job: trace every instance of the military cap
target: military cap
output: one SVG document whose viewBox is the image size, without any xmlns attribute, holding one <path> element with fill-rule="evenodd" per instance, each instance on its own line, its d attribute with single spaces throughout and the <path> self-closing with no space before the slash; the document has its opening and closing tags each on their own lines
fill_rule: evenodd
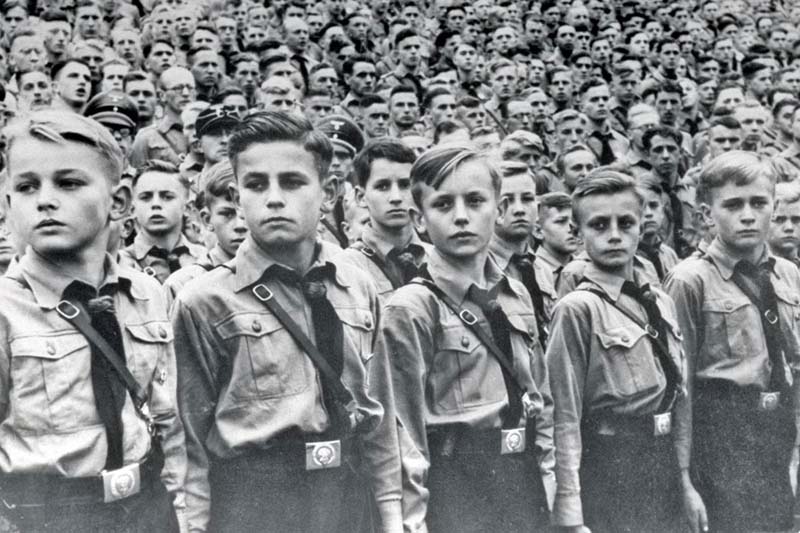
<svg viewBox="0 0 800 533">
<path fill-rule="evenodd" d="M 351 151 L 354 155 L 359 152 L 363 148 L 365 141 L 363 133 L 356 123 L 346 116 L 340 115 L 330 115 L 321 119 L 317 124 L 317 129 L 327 136 L 333 143 L 341 145 Z"/>
<path fill-rule="evenodd" d="M 87 104 L 83 114 L 87 117 L 91 118 L 106 126 L 115 127 L 121 127 L 135 129 L 138 121 L 138 113 L 136 105 L 127 95 L 120 91 L 115 90 L 100 93 L 93 97 Z"/>
<path fill-rule="evenodd" d="M 236 110 L 230 107 L 217 104 L 209 107 L 200 112 L 196 120 L 196 134 L 198 138 L 206 134 L 212 134 L 221 130 L 227 129 L 231 129 L 240 123 L 240 119 Z"/>
</svg>

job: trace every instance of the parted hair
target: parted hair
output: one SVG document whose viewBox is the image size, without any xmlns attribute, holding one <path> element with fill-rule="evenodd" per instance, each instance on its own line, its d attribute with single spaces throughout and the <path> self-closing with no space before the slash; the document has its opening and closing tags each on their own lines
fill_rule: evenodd
<svg viewBox="0 0 800 533">
<path fill-rule="evenodd" d="M 637 199 L 640 209 L 644 204 L 644 198 L 637 186 L 636 180 L 630 175 L 614 170 L 610 170 L 606 168 L 600 168 L 594 170 L 578 181 L 572 194 L 573 210 L 573 216 L 577 224 L 580 223 L 580 205 L 582 200 L 588 197 L 599 195 L 608 195 L 626 192 L 631 192 Z"/>
<path fill-rule="evenodd" d="M 422 187 L 426 185 L 438 189 L 447 177 L 454 173 L 457 169 L 466 163 L 476 161 L 484 162 L 490 176 L 495 193 L 499 196 L 501 188 L 502 177 L 499 169 L 491 161 L 487 153 L 476 150 L 472 145 L 449 144 L 432 148 L 420 156 L 411 169 L 411 189 L 413 198 L 416 206 L 422 208 Z"/>
<path fill-rule="evenodd" d="M 381 138 L 370 141 L 358 154 L 353 161 L 353 176 L 357 184 L 361 187 L 365 187 L 368 182 L 371 175 L 371 163 L 382 158 L 391 162 L 405 164 L 412 164 L 416 161 L 416 156 L 415 152 L 404 144 L 399 139 L 393 138 Z"/>
<path fill-rule="evenodd" d="M 732 182 L 735 186 L 744 186 L 749 184 L 761 177 L 767 177 L 773 189 L 771 193 L 774 194 L 774 188 L 777 178 L 773 169 L 768 160 L 752 152 L 736 150 L 720 154 L 705 165 L 699 177 L 696 192 L 697 202 L 710 204 L 712 200 L 711 192 Z"/>
</svg>

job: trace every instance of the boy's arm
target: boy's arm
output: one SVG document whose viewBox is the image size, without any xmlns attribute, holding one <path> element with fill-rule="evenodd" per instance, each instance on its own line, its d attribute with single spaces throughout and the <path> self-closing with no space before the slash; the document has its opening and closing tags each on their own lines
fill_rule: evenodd
<svg viewBox="0 0 800 533">
<path fill-rule="evenodd" d="M 553 401 L 544 350 L 537 341 L 535 346 L 529 349 L 530 366 L 533 378 L 543 401 L 543 407 L 541 411 L 536 417 L 536 444 L 541 450 L 539 466 L 547 499 L 548 508 L 552 511 L 556 487 L 554 467 L 555 467 L 555 457 L 553 411 Z"/>
<path fill-rule="evenodd" d="M 582 450 L 581 429 L 583 393 L 591 343 L 592 325 L 588 309 L 580 309 L 574 305 L 567 305 L 563 302 L 555 307 L 546 357 L 554 405 L 553 416 L 554 420 L 555 464 L 557 487 L 552 515 L 553 525 L 565 527 L 580 527 L 583 523 L 579 473 Z"/>
<path fill-rule="evenodd" d="M 222 352 L 222 347 L 213 345 L 211 332 L 205 331 L 206 322 L 195 315 L 190 307 L 178 298 L 171 314 L 175 336 L 175 349 L 178 372 L 178 399 L 185 432 L 187 459 L 187 474 L 185 480 L 187 515 L 189 531 L 205 531 L 209 520 L 210 500 L 210 489 L 208 479 L 209 461 L 205 444 L 207 436 L 213 424 L 217 398 L 213 387 L 214 377 L 208 361 Z"/>
<path fill-rule="evenodd" d="M 378 333 L 375 357 L 386 357 L 391 375 L 391 383 L 398 422 L 398 437 L 401 455 L 403 496 L 402 502 L 404 529 L 410 532 L 426 531 L 425 519 L 427 509 L 428 491 L 424 483 L 429 465 L 425 419 L 425 354 L 431 354 L 434 348 L 432 330 L 434 322 L 420 312 L 408 307 L 389 304 L 384 308 Z"/>
</svg>

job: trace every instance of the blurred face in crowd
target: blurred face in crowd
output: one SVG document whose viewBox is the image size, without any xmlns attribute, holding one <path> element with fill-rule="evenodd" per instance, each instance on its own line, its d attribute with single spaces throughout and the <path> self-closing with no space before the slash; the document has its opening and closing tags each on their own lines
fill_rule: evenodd
<svg viewBox="0 0 800 533">
<path fill-rule="evenodd" d="M 672 126 L 676 124 L 682 107 L 682 97 L 681 93 L 675 92 L 659 91 L 656 95 L 655 106 L 658 111 L 662 124 Z"/>
<path fill-rule="evenodd" d="M 399 62 L 408 69 L 414 71 L 419 66 L 421 58 L 421 52 L 422 44 L 420 38 L 416 36 L 411 36 L 399 42 L 397 47 L 397 51 Z"/>
<path fill-rule="evenodd" d="M 149 122 L 153 117 L 157 100 L 157 96 L 155 86 L 150 80 L 141 80 L 139 81 L 129 81 L 126 85 L 125 93 L 135 102 L 140 120 L 144 123 Z"/>
<path fill-rule="evenodd" d="M 723 107 L 732 110 L 734 109 L 743 102 L 745 98 L 742 89 L 738 87 L 731 87 L 719 91 L 715 104 L 715 108 L 719 108 Z"/>
<path fill-rule="evenodd" d="M 742 138 L 742 133 L 741 129 L 735 129 L 729 128 L 723 125 L 715 125 L 708 129 L 708 146 L 709 152 L 712 158 L 728 151 L 739 149 Z"/>
<path fill-rule="evenodd" d="M 517 87 L 517 76 L 515 67 L 512 65 L 499 67 L 492 75 L 491 80 L 491 87 L 499 99 L 503 100 L 507 100 L 513 96 L 516 92 Z"/>
<path fill-rule="evenodd" d="M 60 57 L 66 52 L 66 48 L 70 38 L 71 32 L 71 28 L 68 22 L 62 21 L 49 21 L 43 23 L 44 31 L 44 43 L 46 48 L 50 53 Z"/>
<path fill-rule="evenodd" d="M 375 67 L 372 63 L 362 62 L 354 63 L 352 75 L 348 79 L 351 91 L 356 95 L 362 95 L 373 92 L 377 78 Z"/>
<path fill-rule="evenodd" d="M 39 71 L 31 71 L 22 75 L 19 82 L 19 104 L 21 109 L 27 109 L 33 111 L 46 108 L 51 105 L 53 96 L 51 81 L 47 75 Z"/>
<path fill-rule="evenodd" d="M 91 78 L 89 69 L 84 65 L 78 62 L 70 61 L 60 70 L 55 79 L 57 92 L 60 97 L 72 107 L 84 105 L 88 101 L 91 91 Z"/>
<path fill-rule="evenodd" d="M 188 70 L 178 67 L 174 67 L 163 73 L 161 77 L 161 81 L 163 93 L 162 101 L 167 108 L 177 114 L 180 114 L 184 107 L 194 99 L 195 93 L 195 81 L 193 75 Z"/>
<path fill-rule="evenodd" d="M 673 138 L 656 135 L 651 138 L 650 147 L 648 153 L 650 162 L 658 175 L 664 177 L 672 177 L 677 173 L 679 160 L 681 155 L 679 145 Z"/>
<path fill-rule="evenodd" d="M 587 126 L 582 119 L 577 118 L 566 120 L 556 125 L 556 136 L 559 147 L 559 151 L 564 151 L 573 146 L 584 143 L 588 133 Z"/>
<path fill-rule="evenodd" d="M 148 70 L 156 74 L 160 74 L 168 68 L 174 65 L 176 60 L 173 47 L 166 43 L 156 42 L 151 49 L 147 61 Z"/>
<path fill-rule="evenodd" d="M 122 91 L 124 79 L 130 68 L 126 65 L 118 64 L 109 64 L 102 68 L 103 78 L 101 87 L 102 91 L 117 90 Z"/>
<path fill-rule="evenodd" d="M 103 28 L 102 15 L 98 6 L 91 5 L 77 7 L 75 15 L 75 24 L 76 30 L 79 36 L 84 39 L 92 39 L 101 37 Z"/>
<path fill-rule="evenodd" d="M 791 190 L 791 194 L 797 194 L 794 185 L 779 183 L 776 187 L 776 201 L 768 235 L 768 241 L 772 251 L 786 258 L 795 258 L 800 244 L 800 199 L 792 198 L 793 202 L 788 202 L 785 195 L 780 193 L 787 189 Z"/>
<path fill-rule="evenodd" d="M 332 68 L 322 68 L 311 73 L 309 83 L 309 90 L 322 91 L 333 97 L 338 96 L 339 86 L 339 79 L 336 71 Z"/>
<path fill-rule="evenodd" d="M 237 25 L 235 19 L 225 16 L 217 18 L 216 27 L 221 44 L 225 49 L 235 47 L 237 35 Z"/>
<path fill-rule="evenodd" d="M 761 142 L 767 122 L 768 117 L 765 109 L 760 106 L 752 107 L 738 106 L 734 112 L 734 116 L 742 126 L 743 139 L 743 143 L 749 146 L 757 145 Z"/>
<path fill-rule="evenodd" d="M 219 54 L 211 50 L 204 50 L 199 52 L 195 56 L 191 68 L 192 74 L 194 75 L 196 84 L 207 87 L 215 85 L 219 82 L 221 75 L 221 62 Z"/>
<path fill-rule="evenodd" d="M 562 178 L 565 186 L 569 191 L 573 190 L 578 181 L 588 174 L 598 166 L 597 160 L 593 153 L 588 150 L 578 150 L 563 155 L 563 174 Z"/>
<path fill-rule="evenodd" d="M 16 70 L 23 71 L 39 69 L 44 67 L 47 60 L 47 55 L 43 39 L 38 36 L 22 36 L 15 39 L 10 49 L 9 62 L 11 65 L 15 66 Z"/>
<path fill-rule="evenodd" d="M 233 77 L 238 86 L 248 95 L 253 95 L 258 87 L 260 74 L 257 61 L 241 61 L 236 64 Z"/>
<path fill-rule="evenodd" d="M 374 138 L 386 136 L 389 134 L 389 122 L 391 117 L 388 104 L 382 103 L 375 103 L 362 110 L 363 121 L 365 132 L 369 138 Z"/>
<path fill-rule="evenodd" d="M 314 95 L 312 96 L 308 96 L 304 101 L 304 114 L 314 125 L 321 119 L 333 113 L 334 104 L 333 101 L 329 95 Z"/>
<path fill-rule="evenodd" d="M 557 72 L 553 74 L 551 83 L 548 86 L 548 91 L 555 102 L 559 104 L 564 105 L 571 100 L 573 94 L 574 86 L 569 72 L 565 71 L 566 72 Z"/>
<path fill-rule="evenodd" d="M 453 94 L 443 94 L 433 98 L 431 101 L 429 110 L 432 124 L 435 126 L 446 120 L 454 120 L 456 115 L 456 100 Z"/>
<path fill-rule="evenodd" d="M 486 125 L 487 121 L 487 115 L 482 106 L 473 107 L 459 106 L 458 108 L 458 119 L 466 125 L 468 130 L 472 130 Z"/>
<path fill-rule="evenodd" d="M 412 92 L 399 92 L 390 97 L 390 111 L 393 123 L 402 129 L 408 129 L 413 127 L 419 119 L 419 106 L 416 94 Z"/>
<path fill-rule="evenodd" d="M 643 137 L 646 132 L 658 126 L 660 121 L 658 113 L 654 111 L 650 112 L 639 113 L 630 117 L 629 122 L 629 131 L 632 144 L 641 151 L 645 150 L 643 142 Z"/>
<path fill-rule="evenodd" d="M 132 65 L 139 65 L 142 60 L 142 56 L 141 41 L 138 32 L 127 30 L 114 33 L 114 50 L 120 58 Z"/>
</svg>

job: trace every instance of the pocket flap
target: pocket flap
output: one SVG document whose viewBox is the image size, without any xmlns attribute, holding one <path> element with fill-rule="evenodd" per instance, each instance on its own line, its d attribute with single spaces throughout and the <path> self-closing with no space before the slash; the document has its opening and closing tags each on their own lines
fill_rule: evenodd
<svg viewBox="0 0 800 533">
<path fill-rule="evenodd" d="M 133 337 L 139 341 L 147 343 L 166 343 L 173 340 L 173 334 L 171 324 L 166 321 L 154 321 L 141 324 L 126 324 L 125 327 Z"/>
<path fill-rule="evenodd" d="M 342 322 L 343 323 L 349 326 L 367 331 L 372 331 L 375 327 L 375 326 L 372 314 L 368 309 L 354 308 L 337 308 L 336 312 Z"/>
<path fill-rule="evenodd" d="M 597 335 L 604 348 L 608 349 L 614 346 L 619 346 L 628 349 L 632 348 L 646 333 L 642 328 L 634 325 L 627 325 L 608 330 L 604 332 L 597 332 Z"/>
<path fill-rule="evenodd" d="M 220 336 L 224 340 L 228 340 L 237 337 L 245 336 L 254 337 L 260 337 L 271 333 L 283 328 L 283 326 L 279 320 L 271 314 L 267 313 L 255 313 L 252 312 L 236 314 L 226 319 L 217 325 L 217 330 Z"/>
<path fill-rule="evenodd" d="M 443 328 L 439 348 L 440 351 L 452 351 L 470 353 L 476 349 L 481 343 L 478 337 L 465 327 L 454 326 L 453 327 Z"/>
<path fill-rule="evenodd" d="M 747 297 L 732 297 L 728 298 L 709 299 L 705 301 L 703 307 L 704 311 L 707 311 L 721 313 L 730 313 L 748 305 L 752 305 L 750 301 Z"/>
<path fill-rule="evenodd" d="M 48 359 L 59 359 L 74 352 L 88 347 L 88 342 L 84 336 L 79 332 L 53 336 L 41 336 L 21 337 L 13 340 L 10 344 L 12 357 L 34 357 Z"/>
<path fill-rule="evenodd" d="M 526 336 L 533 338 L 537 338 L 536 323 L 536 319 L 535 315 L 508 315 L 509 322 L 514 330 Z"/>
</svg>

